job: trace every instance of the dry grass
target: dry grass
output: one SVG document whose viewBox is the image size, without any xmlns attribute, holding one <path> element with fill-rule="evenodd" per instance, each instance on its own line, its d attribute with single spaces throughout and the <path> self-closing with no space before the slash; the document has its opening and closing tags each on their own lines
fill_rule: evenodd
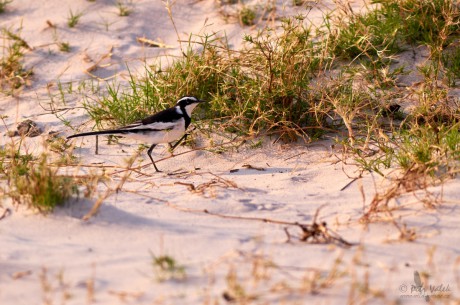
<svg viewBox="0 0 460 305">
<path fill-rule="evenodd" d="M 27 52 L 32 50 L 25 40 L 20 36 L 21 28 L 16 31 L 6 28 L 1 28 L 1 38 L 2 44 L 0 45 L 2 57 L 0 59 L 0 92 L 3 92 L 7 94 L 14 94 L 23 86 L 28 84 L 33 73 L 31 70 L 24 68 L 23 59 Z"/>
</svg>

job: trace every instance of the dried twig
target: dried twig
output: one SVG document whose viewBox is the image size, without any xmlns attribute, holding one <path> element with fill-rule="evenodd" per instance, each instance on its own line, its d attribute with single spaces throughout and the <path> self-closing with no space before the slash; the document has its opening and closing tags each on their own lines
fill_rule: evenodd
<svg viewBox="0 0 460 305">
<path fill-rule="evenodd" d="M 167 45 L 161 42 L 160 42 L 145 38 L 146 37 L 137 37 L 136 40 L 140 43 L 144 44 L 150 47 L 167 48 L 173 48 L 173 46 Z"/>
<path fill-rule="evenodd" d="M 112 56 L 113 46 L 111 46 L 108 52 L 104 54 L 96 61 L 95 62 L 91 59 L 90 60 L 94 62 L 95 63 L 94 64 L 84 70 L 85 73 L 89 73 L 95 70 L 99 67 L 100 63 L 107 58 L 111 58 Z M 89 58 L 89 56 L 86 57 Z"/>
<path fill-rule="evenodd" d="M 245 164 L 241 166 L 248 169 L 251 169 L 259 171 L 265 171 L 265 168 L 253 166 L 249 164 Z"/>
<path fill-rule="evenodd" d="M 113 78 L 117 76 L 118 74 L 119 73 L 115 73 L 114 75 L 104 78 L 102 78 L 92 73 L 94 71 L 101 67 L 101 62 L 106 59 L 112 57 L 113 45 L 106 54 L 104 54 L 96 61 L 95 62 L 91 59 L 89 59 L 95 63 L 82 71 L 87 74 L 93 78 L 101 81 L 105 81 Z"/>
<path fill-rule="evenodd" d="M 196 192 L 196 186 L 195 188 L 194 184 L 190 183 L 178 182 L 174 182 L 175 185 L 182 185 L 187 186 L 188 190 L 192 192 Z"/>
<path fill-rule="evenodd" d="M 223 178 L 210 172 L 207 173 L 210 174 L 216 177 L 207 182 L 200 184 L 196 186 L 192 183 L 178 182 L 173 183 L 176 185 L 182 185 L 187 186 L 188 190 L 193 193 L 204 195 L 206 190 L 211 189 L 211 192 L 214 187 L 229 188 L 238 188 L 237 184 L 234 182 L 228 179 Z M 213 192 L 211 195 L 214 196 Z"/>
<path fill-rule="evenodd" d="M 296 225 L 302 230 L 302 234 L 299 238 L 299 240 L 304 242 L 319 243 L 321 244 L 326 243 L 326 244 L 331 243 L 337 244 L 341 246 L 349 247 L 355 245 L 345 240 L 335 232 L 327 228 L 327 223 L 325 222 L 318 223 L 317 219 L 319 215 L 319 211 L 325 206 L 323 205 L 316 210 L 314 218 L 312 224 L 308 225 L 297 223 Z M 286 233 L 289 241 L 291 240 L 291 236 L 287 228 L 284 229 Z"/>
</svg>

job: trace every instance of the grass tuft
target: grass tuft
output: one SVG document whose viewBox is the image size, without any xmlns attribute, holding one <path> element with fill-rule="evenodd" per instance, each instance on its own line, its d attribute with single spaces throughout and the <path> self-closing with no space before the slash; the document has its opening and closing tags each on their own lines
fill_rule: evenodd
<svg viewBox="0 0 460 305">
<path fill-rule="evenodd" d="M 132 12 L 133 11 L 132 6 L 132 1 L 128 2 L 130 3 L 124 1 L 118 0 L 116 3 L 116 5 L 118 9 L 118 15 L 122 17 L 124 17 L 129 16 Z"/>
<path fill-rule="evenodd" d="M 256 15 L 256 11 L 251 7 L 244 5 L 239 11 L 239 17 L 241 24 L 245 25 L 246 26 L 250 26 L 255 24 Z"/>
<path fill-rule="evenodd" d="M 78 23 L 80 19 L 83 15 L 83 12 L 79 12 L 75 13 L 70 9 L 69 10 L 69 14 L 67 18 L 67 24 L 69 28 L 74 28 Z"/>
<path fill-rule="evenodd" d="M 2 50 L 3 57 L 0 58 L 0 90 L 8 94 L 12 94 L 18 89 L 27 84 L 28 81 L 33 73 L 32 70 L 28 70 L 24 68 L 23 61 L 26 52 L 31 49 L 27 43 L 20 35 L 21 28 L 16 32 L 14 32 L 10 29 L 2 28 L 1 33 L 3 41 Z"/>
<path fill-rule="evenodd" d="M 8 152 L 3 150 L 1 152 L 0 170 L 1 175 L 7 179 L 9 188 L 7 193 L 13 200 L 17 204 L 24 204 L 43 213 L 51 212 L 57 206 L 63 205 L 67 199 L 78 192 L 76 185 L 71 177 L 62 176 L 58 174 L 58 168 L 54 168 L 50 167 L 47 160 L 49 156 L 42 154 L 37 161 L 30 155 L 21 155 L 15 151 L 12 155 Z"/>
<path fill-rule="evenodd" d="M 6 6 L 14 1 L 12 0 L 0 0 L 0 14 L 5 12 L 6 10 Z"/>
<path fill-rule="evenodd" d="M 382 58 L 398 53 L 404 48 L 404 44 L 411 44 L 438 45 L 444 42 L 446 38 L 457 32 L 460 28 L 460 12 L 458 6 L 449 0 L 422 1 L 416 0 L 374 0 L 373 3 L 378 5 L 376 9 L 362 13 L 355 13 L 349 8 L 345 8 L 343 14 L 334 20 L 327 20 L 333 25 L 330 29 L 334 54 L 342 56 L 348 59 L 355 59 L 361 57 L 373 58 L 377 57 Z"/>
<path fill-rule="evenodd" d="M 387 16 L 378 9 L 373 11 L 360 14 L 356 14 L 351 11 L 346 11 L 345 16 L 342 16 L 335 21 L 333 21 L 334 27 L 330 34 L 331 39 L 333 43 L 332 51 L 333 53 L 346 59 L 355 59 L 360 57 L 373 58 L 377 57 L 382 58 L 396 53 L 400 51 L 398 44 L 397 30 L 398 24 L 401 20 L 392 16 Z"/>
<path fill-rule="evenodd" d="M 168 255 L 155 256 L 152 252 L 151 254 L 152 260 L 152 264 L 156 277 L 159 282 L 163 282 L 167 280 L 179 280 L 177 281 L 185 280 L 186 276 L 185 267 L 178 264 L 176 260 L 172 257 Z"/>
</svg>

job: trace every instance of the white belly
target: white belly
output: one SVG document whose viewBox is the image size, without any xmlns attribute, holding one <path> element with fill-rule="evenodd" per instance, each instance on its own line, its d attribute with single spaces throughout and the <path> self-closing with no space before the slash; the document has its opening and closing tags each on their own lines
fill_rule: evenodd
<svg viewBox="0 0 460 305">
<path fill-rule="evenodd" d="M 154 131 L 150 131 L 131 133 L 123 134 L 123 136 L 142 141 L 143 142 L 152 144 L 169 143 L 173 142 L 177 140 L 184 135 L 185 131 L 185 122 L 183 121 L 176 125 L 172 129 L 168 130 Z M 137 128 L 142 128 L 146 126 L 140 126 Z"/>
</svg>

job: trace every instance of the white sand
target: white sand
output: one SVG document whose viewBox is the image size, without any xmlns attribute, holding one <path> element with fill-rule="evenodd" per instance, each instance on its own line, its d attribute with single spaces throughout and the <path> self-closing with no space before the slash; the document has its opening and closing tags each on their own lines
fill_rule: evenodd
<svg viewBox="0 0 460 305">
<path fill-rule="evenodd" d="M 376 191 L 383 190 L 385 182 L 376 174 L 366 174 L 342 190 L 358 174 L 355 167 L 337 162 L 341 154 L 326 141 L 308 145 L 273 145 L 265 139 L 263 147 L 216 154 L 208 152 L 192 152 L 157 163 L 165 173 L 157 174 L 148 166 L 140 174 L 132 173 L 120 192 L 110 195 L 103 203 L 98 214 L 87 221 L 81 219 L 108 187 L 114 189 L 124 174 L 111 175 L 105 186 L 101 183 L 93 200 L 79 199 L 47 216 L 37 214 L 23 208 L 13 208 L 11 214 L 0 220 L 0 304 L 225 304 L 223 292 L 232 293 L 232 269 L 237 273 L 237 286 L 244 290 L 248 299 L 238 304 L 358 304 L 362 302 L 387 304 L 397 302 L 419 304 L 426 302 L 410 289 L 414 284 L 414 271 L 430 275 L 425 287 L 442 285 L 450 290 L 446 302 L 458 301 L 460 286 L 458 227 L 459 179 L 428 189 L 441 202 L 430 209 L 422 204 L 425 192 L 404 195 L 391 205 L 401 206 L 394 214 L 398 223 L 416 231 L 415 242 L 400 241 L 398 229 L 390 222 L 374 222 L 367 227 L 359 222 L 363 209 L 362 186 L 365 191 L 364 204 L 368 207 Z M 47 130 L 70 132 L 55 115 L 50 114 L 40 106 L 49 103 L 47 84 L 56 93 L 56 81 L 78 83 L 91 77 L 83 71 L 95 63 L 85 61 L 87 55 L 95 61 L 112 49 L 113 56 L 103 62 L 108 64 L 92 72 L 99 77 L 125 76 L 127 62 L 135 70 L 164 52 L 178 53 L 177 37 L 162 1 L 135 1 L 132 14 L 127 17 L 119 17 L 113 1 L 33 1 L 15 0 L 0 17 L 0 27 L 17 27 L 22 23 L 22 37 L 35 49 L 26 55 L 27 67 L 34 67 L 34 82 L 17 97 L 0 95 L 0 108 L 10 129 L 25 118 L 32 118 Z M 224 31 L 236 47 L 244 30 L 233 20 L 226 22 L 218 11 L 216 0 L 177 1 L 173 8 L 173 17 L 179 33 L 186 39 L 190 33 Z M 216 214 L 311 224 L 319 207 L 318 223 L 323 221 L 347 241 L 358 244 L 350 248 L 301 242 L 296 238 L 301 232 L 296 226 L 288 227 L 293 239 L 288 244 L 285 225 L 247 219 L 231 219 L 205 213 L 204 209 Z M 76 139 L 76 154 L 83 164 L 124 165 L 126 160 L 137 148 L 136 143 L 127 140 L 118 145 L 107 145 L 101 139 L 98 155 L 94 155 L 94 138 Z M 156 256 L 168 255 L 185 268 L 185 278 L 158 282 L 159 275 L 152 266 L 152 254 Z M 60 53 L 54 45 L 42 46 L 53 42 L 53 30 L 46 26 L 47 19 L 56 25 L 59 39 L 70 43 L 71 53 Z M 136 40 L 137 36 L 162 41 L 174 49 L 144 48 Z M 70 10 L 84 13 L 78 25 L 70 30 L 65 23 Z M 63 113 L 74 124 L 88 120 L 82 109 Z M 32 154 L 41 151 L 42 137 L 27 139 L 26 147 Z M 282 3 L 277 1 L 280 15 L 293 13 L 291 2 Z M 321 9 L 316 8 L 309 14 L 312 20 L 320 18 L 322 9 L 332 3 L 324 1 Z M 185 184 L 192 184 L 199 189 L 207 183 L 212 183 L 200 193 L 192 193 Z M 159 146 L 153 153 L 158 159 L 169 154 Z M 62 107 L 80 107 L 81 100 L 75 98 Z M 2 125 L 0 145 L 10 142 Z M 143 153 L 134 164 L 147 164 L 148 158 Z M 265 170 L 261 171 L 243 167 L 246 163 Z M 2 208 L 10 208 L 10 203 L 5 199 Z M 166 175 L 177 170 L 184 174 Z M 410 299 L 401 299 L 401 295 L 409 295 Z M 178 153 L 190 149 L 180 147 Z M 104 23 L 110 24 L 107 32 Z"/>
</svg>

